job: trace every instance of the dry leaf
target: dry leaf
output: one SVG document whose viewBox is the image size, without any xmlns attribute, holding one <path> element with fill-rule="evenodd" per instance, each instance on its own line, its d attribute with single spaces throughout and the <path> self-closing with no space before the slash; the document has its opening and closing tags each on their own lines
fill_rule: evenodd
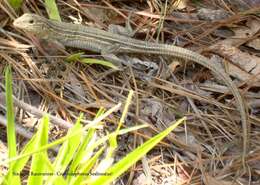
<svg viewBox="0 0 260 185">
<path fill-rule="evenodd" d="M 175 61 L 173 62 L 168 65 L 169 69 L 173 72 L 177 69 L 176 68 L 180 66 L 180 63 Z"/>
<path fill-rule="evenodd" d="M 187 7 L 187 0 L 178 0 L 180 1 L 176 1 L 174 5 L 175 6 L 177 10 L 181 10 Z"/>
<path fill-rule="evenodd" d="M 228 73 L 232 76 L 243 81 L 250 80 L 259 80 L 260 78 L 260 58 L 256 56 L 248 54 L 247 52 L 242 52 L 238 47 L 239 44 L 243 44 L 260 30 L 260 21 L 258 20 L 254 20 L 254 19 L 247 22 L 246 26 L 242 26 L 238 27 L 232 29 L 235 35 L 234 36 L 227 39 L 221 41 L 215 44 L 210 47 L 215 53 L 219 53 L 220 55 L 225 57 L 225 59 L 229 60 L 225 63 L 227 73 Z"/>
<path fill-rule="evenodd" d="M 228 13 L 222 9 L 214 10 L 213 9 L 201 8 L 198 12 L 198 18 L 204 20 L 212 21 L 217 20 L 222 20 L 228 18 Z"/>
<path fill-rule="evenodd" d="M 255 39 L 247 43 L 246 45 L 253 48 L 257 50 L 260 50 L 260 38 L 256 38 L 258 39 Z"/>
<path fill-rule="evenodd" d="M 233 42 L 233 44 L 236 44 L 236 41 L 241 42 L 240 38 L 241 39 L 246 39 L 251 37 L 257 33 L 259 31 L 260 27 L 260 21 L 255 19 L 251 19 L 253 20 L 247 21 L 245 26 L 241 26 L 233 28 L 230 29 L 234 32 L 235 35 L 230 39 L 234 39 Z"/>
<path fill-rule="evenodd" d="M 260 75 L 259 77 L 260 71 L 260 58 L 256 56 L 251 55 L 245 52 L 243 52 L 237 48 L 231 45 L 229 39 L 227 39 L 211 47 L 212 50 L 214 48 L 215 51 L 219 53 L 226 58 L 232 62 L 226 62 L 226 69 L 229 74 L 234 77 L 243 81 L 251 79 L 254 79 L 254 74 L 259 81 L 260 79 Z"/>
<path fill-rule="evenodd" d="M 104 22 L 112 20 L 115 21 L 113 20 L 117 17 L 117 13 L 116 12 L 109 9 L 105 9 L 93 7 L 89 6 L 90 7 L 84 8 L 84 11 L 86 11 L 90 13 L 92 15 L 99 15 L 97 16 L 99 20 L 99 21 Z"/>
<path fill-rule="evenodd" d="M 147 178 L 144 173 L 141 173 L 137 178 L 133 180 L 132 184 L 135 185 L 149 185 L 149 183 L 147 183 Z"/>
</svg>

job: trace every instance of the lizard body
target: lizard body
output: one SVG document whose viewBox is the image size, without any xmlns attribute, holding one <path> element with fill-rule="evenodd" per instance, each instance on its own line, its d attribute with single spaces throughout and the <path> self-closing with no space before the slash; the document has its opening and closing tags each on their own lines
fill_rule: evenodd
<svg viewBox="0 0 260 185">
<path fill-rule="evenodd" d="M 53 41 L 57 41 L 65 46 L 91 50 L 92 51 L 101 53 L 139 53 L 163 55 L 176 57 L 195 62 L 209 69 L 225 82 L 235 98 L 239 112 L 240 112 L 243 132 L 242 134 L 243 138 L 243 152 L 242 156 L 244 164 L 247 151 L 248 135 L 246 107 L 237 87 L 233 83 L 231 79 L 220 66 L 210 62 L 207 58 L 190 50 L 171 45 L 148 42 L 135 39 L 121 35 L 90 27 L 68 23 L 53 21 L 34 14 L 25 14 L 14 21 L 14 26 L 31 33 L 41 38 Z"/>
</svg>

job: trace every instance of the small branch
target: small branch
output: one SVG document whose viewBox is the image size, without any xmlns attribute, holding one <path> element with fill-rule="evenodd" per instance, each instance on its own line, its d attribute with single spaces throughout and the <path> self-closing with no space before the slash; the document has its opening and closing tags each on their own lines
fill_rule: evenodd
<svg viewBox="0 0 260 185">
<path fill-rule="evenodd" d="M 33 135 L 33 133 L 27 130 L 18 124 L 15 124 L 15 128 L 17 133 L 22 136 L 28 139 L 31 139 Z M 7 125 L 7 121 L 4 116 L 0 115 L 0 125 L 2 125 L 6 127 Z"/>
<path fill-rule="evenodd" d="M 32 114 L 38 118 L 42 118 L 47 113 L 40 110 L 26 103 L 21 100 L 19 100 L 13 96 L 13 101 L 16 106 Z M 61 119 L 56 117 L 49 114 L 48 113 L 51 122 L 54 124 L 58 125 L 63 128 L 65 128 L 67 129 L 72 127 L 74 125 L 68 122 Z M 0 93 L 0 102 L 5 102 L 5 93 Z"/>
</svg>

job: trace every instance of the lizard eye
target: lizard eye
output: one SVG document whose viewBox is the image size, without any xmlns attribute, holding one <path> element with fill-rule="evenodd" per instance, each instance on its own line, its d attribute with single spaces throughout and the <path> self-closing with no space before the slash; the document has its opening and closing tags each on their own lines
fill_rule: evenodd
<svg viewBox="0 0 260 185">
<path fill-rule="evenodd" d="M 32 20 L 31 18 L 29 21 L 30 24 L 33 24 L 34 22 L 33 18 Z"/>
</svg>

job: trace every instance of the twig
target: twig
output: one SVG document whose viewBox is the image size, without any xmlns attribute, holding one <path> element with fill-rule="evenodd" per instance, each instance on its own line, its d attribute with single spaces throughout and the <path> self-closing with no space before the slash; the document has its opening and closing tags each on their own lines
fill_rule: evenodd
<svg viewBox="0 0 260 185">
<path fill-rule="evenodd" d="M 33 133 L 27 130 L 18 124 L 15 124 L 15 128 L 17 133 L 22 136 L 28 139 L 32 138 L 33 134 Z M 7 121 L 5 117 L 1 115 L 0 116 L 0 125 L 2 125 L 6 127 L 7 125 Z"/>
<path fill-rule="evenodd" d="M 22 109 L 23 109 L 32 114 L 38 118 L 42 118 L 47 113 L 40 110 L 26 103 L 21 100 L 19 100 L 13 96 L 13 101 L 15 105 Z M 72 127 L 73 125 L 70 123 L 64 120 L 51 115 L 49 115 L 50 121 L 54 124 L 56 124 L 63 128 L 65 128 L 67 129 Z M 5 93 L 0 93 L 0 103 L 1 101 L 4 102 L 5 100 Z"/>
</svg>

